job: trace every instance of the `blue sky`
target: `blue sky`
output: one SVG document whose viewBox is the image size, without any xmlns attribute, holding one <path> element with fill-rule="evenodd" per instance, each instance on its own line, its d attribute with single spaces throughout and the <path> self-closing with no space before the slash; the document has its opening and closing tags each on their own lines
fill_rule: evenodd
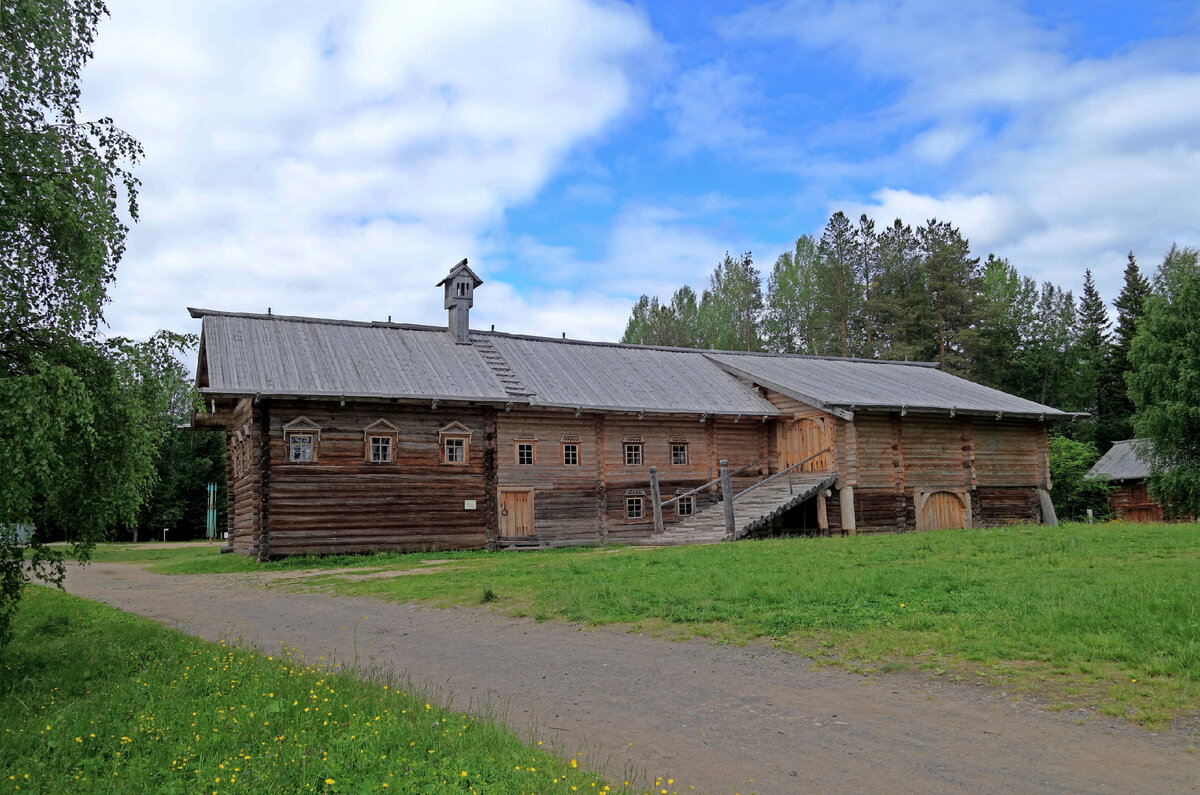
<svg viewBox="0 0 1200 795">
<path fill-rule="evenodd" d="M 488 2 L 215 2 L 114 0 L 85 79 L 85 111 L 112 116 L 144 144 L 142 220 L 133 227 L 107 316 L 112 333 L 143 337 L 160 327 L 195 331 L 184 306 L 438 324 L 444 320 L 436 281 L 464 255 L 487 283 L 477 292 L 473 323 L 509 331 L 615 340 L 638 293 L 667 295 L 683 282 L 701 288 L 724 251 L 751 251 L 764 274 L 797 235 L 819 232 L 832 211 L 866 212 L 883 225 L 898 217 L 915 226 L 934 216 L 962 227 L 977 255 L 1004 255 L 1024 274 L 1078 290 L 1085 267 L 1093 270 L 1104 298 L 1114 299 L 1129 249 L 1149 271 L 1172 243 L 1200 245 L 1200 5 L 1180 2 L 968 3 L 860 0 L 748 3 Z"/>
</svg>

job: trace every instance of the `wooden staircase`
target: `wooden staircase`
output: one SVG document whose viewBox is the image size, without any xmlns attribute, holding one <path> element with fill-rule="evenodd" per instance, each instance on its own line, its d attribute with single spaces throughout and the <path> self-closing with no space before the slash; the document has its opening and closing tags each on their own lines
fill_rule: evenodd
<svg viewBox="0 0 1200 795">
<path fill-rule="evenodd" d="M 771 480 L 749 489 L 734 497 L 734 532 L 731 537 L 726 528 L 724 502 L 719 502 L 665 530 L 641 541 L 641 545 L 656 546 L 706 544 L 737 540 L 767 525 L 776 517 L 816 496 L 818 492 L 833 485 L 837 476 L 826 473 L 792 473 L 790 484 L 786 477 Z"/>
</svg>

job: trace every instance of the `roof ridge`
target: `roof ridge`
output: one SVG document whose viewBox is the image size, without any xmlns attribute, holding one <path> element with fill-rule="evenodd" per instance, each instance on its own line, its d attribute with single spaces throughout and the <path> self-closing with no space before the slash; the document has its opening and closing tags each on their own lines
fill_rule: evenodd
<svg viewBox="0 0 1200 795">
<path fill-rule="evenodd" d="M 938 362 L 908 361 L 803 354 L 779 353 L 764 351 L 738 351 L 629 343 L 561 338 L 519 333 L 470 329 L 469 334 L 473 337 L 498 336 L 515 339 L 562 344 L 621 348 L 706 355 L 765 356 L 765 357 L 923 367 L 941 370 Z M 445 331 L 446 327 L 421 324 L 399 323 L 388 321 L 359 321 L 303 316 L 222 311 L 188 307 L 189 314 L 195 319 L 209 316 L 228 317 L 356 327 L 369 327 L 424 331 Z"/>
</svg>

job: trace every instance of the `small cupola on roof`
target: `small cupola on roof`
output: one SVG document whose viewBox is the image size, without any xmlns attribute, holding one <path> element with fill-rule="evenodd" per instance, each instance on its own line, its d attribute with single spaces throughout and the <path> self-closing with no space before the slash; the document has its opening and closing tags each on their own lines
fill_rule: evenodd
<svg viewBox="0 0 1200 795">
<path fill-rule="evenodd" d="M 448 330 L 454 335 L 456 343 L 463 344 L 469 343 L 469 310 L 473 305 L 473 290 L 484 282 L 468 267 L 466 257 L 449 271 L 449 274 L 437 285 L 445 287 L 445 307 L 448 311 Z"/>
</svg>

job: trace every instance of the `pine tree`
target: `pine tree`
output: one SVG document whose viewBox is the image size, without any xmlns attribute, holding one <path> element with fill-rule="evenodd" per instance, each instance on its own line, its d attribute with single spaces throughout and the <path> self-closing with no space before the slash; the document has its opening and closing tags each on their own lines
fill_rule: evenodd
<svg viewBox="0 0 1200 795">
<path fill-rule="evenodd" d="M 875 222 L 863 213 L 859 218 L 857 256 L 855 275 L 862 297 L 862 341 L 857 350 L 857 355 L 873 358 L 878 355 L 878 347 L 876 343 L 877 330 L 878 296 L 877 283 L 880 275 L 879 244 L 875 229 Z"/>
<path fill-rule="evenodd" d="M 1092 418 L 1080 428 L 1079 437 L 1082 441 L 1097 441 L 1100 429 L 1107 415 L 1107 396 L 1103 385 L 1110 351 L 1109 340 L 1109 329 L 1111 325 L 1104 302 L 1095 286 L 1091 271 L 1087 269 L 1085 273 L 1083 290 L 1078 309 L 1079 318 L 1078 389 L 1083 402 L 1082 408 L 1092 414 Z"/>
<path fill-rule="evenodd" d="M 840 210 L 832 216 L 826 226 L 818 248 L 818 264 L 817 275 L 819 316 L 824 327 L 818 353 L 829 355 L 851 356 L 857 342 L 856 329 L 860 317 L 862 300 L 856 276 L 856 265 L 858 261 L 859 240 L 858 231 Z"/>
<path fill-rule="evenodd" d="M 1150 283 L 1141 272 L 1134 255 L 1130 251 L 1124 275 L 1124 285 L 1118 297 L 1113 303 L 1117 313 L 1117 324 L 1112 336 L 1105 376 L 1102 383 L 1106 396 L 1107 417 L 1098 432 L 1098 440 L 1101 450 L 1105 449 L 1114 441 L 1131 438 L 1133 434 L 1132 419 L 1134 407 L 1126 388 L 1127 375 L 1130 371 L 1129 352 L 1145 310 L 1145 303 L 1151 292 Z"/>
<path fill-rule="evenodd" d="M 1027 358 L 1022 354 L 1027 341 L 1033 337 L 1038 288 L 1033 279 L 1023 277 L 1005 260 L 989 255 L 984 267 L 982 282 L 983 321 L 971 352 L 972 368 L 982 383 L 1010 393 L 1023 394 L 1030 392 L 1028 386 L 1032 380 Z"/>
<path fill-rule="evenodd" d="M 928 296 L 936 359 L 944 370 L 962 375 L 969 374 L 968 350 L 972 347 L 982 312 L 982 306 L 979 296 L 981 285 L 980 259 L 970 257 L 969 243 L 952 224 L 931 219 L 916 232 L 924 259 L 925 285 Z"/>
<path fill-rule="evenodd" d="M 918 360 L 930 358 L 928 341 L 932 336 L 929 323 L 923 266 L 916 236 L 911 228 L 897 219 L 877 235 L 876 242 L 878 273 L 871 300 L 875 326 L 874 342 L 883 358 Z"/>
<path fill-rule="evenodd" d="M 1200 328 L 1195 321 L 1200 315 L 1200 254 L 1195 249 L 1172 246 L 1155 277 L 1153 293 L 1145 299 L 1143 314 L 1129 352 L 1131 370 L 1127 379 L 1129 395 L 1137 409 L 1133 424 L 1137 437 L 1146 441 L 1139 451 L 1150 461 L 1150 490 L 1159 500 L 1181 512 L 1200 515 L 1200 387 Z"/>
</svg>

